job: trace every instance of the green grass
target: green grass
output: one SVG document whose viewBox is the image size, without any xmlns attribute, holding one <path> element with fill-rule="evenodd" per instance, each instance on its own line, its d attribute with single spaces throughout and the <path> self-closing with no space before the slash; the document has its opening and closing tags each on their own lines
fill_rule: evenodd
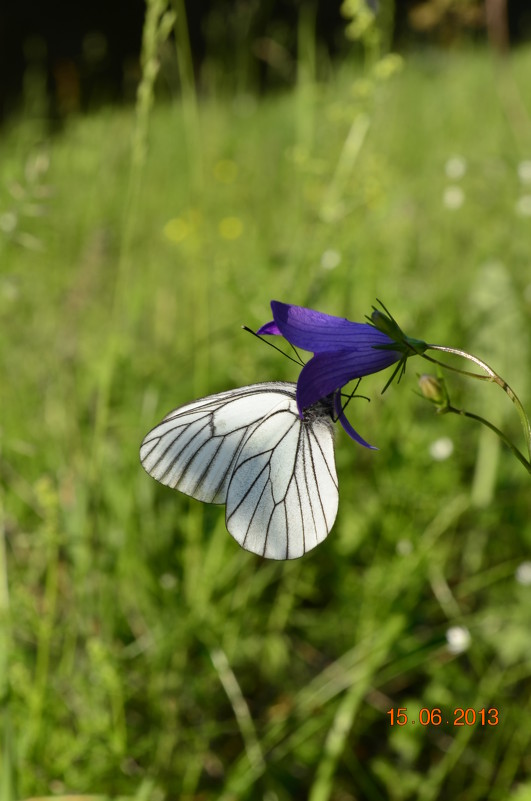
<svg viewBox="0 0 531 801">
<path fill-rule="evenodd" d="M 306 84 L 282 96 L 263 99 L 211 97 L 184 115 L 178 102 L 151 110 L 147 156 L 130 181 L 130 147 L 135 121 L 130 111 L 110 111 L 71 121 L 62 136 L 39 145 L 37 128 L 24 119 L 3 135 L 0 214 L 17 211 L 15 229 L 0 232 L 2 355 L 1 473 L 3 481 L 0 603 L 1 801 L 70 793 L 146 799 L 423 799 L 531 799 L 531 588 L 515 580 L 515 569 L 530 556 L 529 477 L 491 435 L 458 418 L 440 417 L 413 392 L 422 365 L 411 360 L 405 380 L 380 397 L 383 375 L 362 382 L 372 402 L 352 401 L 349 418 L 380 451 L 368 453 L 337 432 L 340 511 L 331 535 L 319 548 L 294 563 L 268 563 L 240 549 L 225 530 L 222 508 L 199 504 L 156 484 L 138 465 L 138 446 L 144 434 L 170 409 L 203 394 L 262 380 L 297 378 L 293 365 L 240 330 L 242 322 L 254 328 L 269 319 L 269 299 L 275 298 L 362 320 L 378 297 L 383 299 L 409 335 L 474 351 L 505 376 L 529 409 L 530 222 L 515 206 L 529 190 L 518 183 L 517 164 L 530 157 L 531 51 L 513 56 L 514 83 L 498 74 L 487 53 L 427 54 L 364 98 L 358 74 L 346 65 L 328 84 Z M 493 417 L 517 440 L 518 416 L 497 389 L 450 380 L 458 402 Z M 450 722 L 457 707 L 499 709 L 498 726 L 419 726 L 418 710 L 439 708 Z M 50 158 L 49 170 L 25 188 L 46 211 L 38 217 L 8 190 L 42 151 Z M 466 627 L 471 637 L 467 651 L 452 655 L 445 635 L 451 626 Z M 444 176 L 445 161 L 455 154 L 467 158 L 467 172 L 455 183 Z M 442 194 L 450 183 L 460 184 L 466 200 L 458 210 L 444 207 Z M 429 448 L 440 437 L 451 437 L 455 450 L 447 461 L 435 462 Z M 401 707 L 417 723 L 390 727 L 387 711 Z M 322 268 L 323 253 L 333 249 L 341 258 L 334 270 Z"/>
</svg>

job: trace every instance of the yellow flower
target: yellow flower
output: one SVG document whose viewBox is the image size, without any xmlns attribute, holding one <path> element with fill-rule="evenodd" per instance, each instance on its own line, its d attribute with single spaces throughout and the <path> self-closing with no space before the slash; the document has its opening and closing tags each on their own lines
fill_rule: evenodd
<svg viewBox="0 0 531 801">
<path fill-rule="evenodd" d="M 191 228 L 189 223 L 181 217 L 177 217 L 169 220 L 165 225 L 163 229 L 164 236 L 169 240 L 175 243 L 180 243 L 189 235 Z"/>
<path fill-rule="evenodd" d="M 236 240 L 242 235 L 243 229 L 243 222 L 237 217 L 231 216 L 233 217 L 226 217 L 221 220 L 218 226 L 219 233 L 222 238 L 226 240 Z"/>
</svg>

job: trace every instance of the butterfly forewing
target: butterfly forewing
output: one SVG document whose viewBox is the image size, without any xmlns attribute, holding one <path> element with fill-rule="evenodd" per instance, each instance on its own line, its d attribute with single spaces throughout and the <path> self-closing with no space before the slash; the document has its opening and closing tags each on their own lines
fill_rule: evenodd
<svg viewBox="0 0 531 801">
<path fill-rule="evenodd" d="M 333 425 L 329 405 L 321 403 L 312 408 L 302 421 L 298 413 L 295 384 L 271 382 L 253 385 L 207 397 L 175 409 L 145 437 L 140 450 L 140 459 L 147 472 L 160 482 L 202 501 L 227 504 L 226 521 L 229 532 L 247 550 L 274 559 L 291 559 L 302 555 L 323 540 L 331 529 L 337 513 L 338 493 L 333 447 Z"/>
<path fill-rule="evenodd" d="M 158 481 L 204 502 L 225 503 L 227 488 L 238 452 L 244 439 L 253 429 L 287 393 L 294 392 L 292 384 L 272 382 L 249 386 L 209 396 L 177 408 L 168 414 L 161 423 L 146 435 L 140 449 L 140 460 L 146 471 Z"/>
</svg>

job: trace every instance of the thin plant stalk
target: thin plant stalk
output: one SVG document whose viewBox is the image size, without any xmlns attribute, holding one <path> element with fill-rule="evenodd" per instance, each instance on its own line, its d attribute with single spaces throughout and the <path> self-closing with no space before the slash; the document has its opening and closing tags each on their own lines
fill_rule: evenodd
<svg viewBox="0 0 531 801">
<path fill-rule="evenodd" d="M 529 462 L 524 459 L 524 463 L 528 465 L 531 460 L 531 424 L 522 404 L 517 395 L 503 378 L 500 377 L 492 368 L 479 358 L 462 350 L 445 346 L 433 345 L 429 345 L 428 349 L 446 352 L 470 360 L 484 370 L 485 375 L 462 370 L 453 366 L 441 362 L 428 356 L 425 353 L 421 355 L 429 361 L 442 367 L 467 376 L 497 384 L 504 390 L 516 407 L 524 430 L 529 459 Z M 489 424 L 482 418 L 475 418 L 481 420 L 498 433 L 508 445 L 508 440 L 494 427 Z M 512 450 L 519 453 L 512 445 Z M 523 458 L 520 453 L 520 462 Z M 465 416 L 471 416 L 468 412 Z M 463 415 L 463 412 L 457 412 Z"/>
<path fill-rule="evenodd" d="M 508 438 L 503 432 L 488 420 L 474 413 L 451 406 L 449 406 L 444 409 L 444 413 L 452 413 L 478 421 L 490 429 L 507 445 L 519 461 L 522 463 L 529 473 L 531 473 L 531 464 L 520 451 Z"/>
</svg>

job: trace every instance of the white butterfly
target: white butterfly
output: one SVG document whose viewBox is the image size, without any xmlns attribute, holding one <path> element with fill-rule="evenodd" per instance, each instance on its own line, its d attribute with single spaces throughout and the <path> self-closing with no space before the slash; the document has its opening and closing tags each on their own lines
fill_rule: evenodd
<svg viewBox="0 0 531 801">
<path fill-rule="evenodd" d="M 334 458 L 332 399 L 324 399 L 305 411 L 303 419 L 299 416 L 296 400 L 296 384 L 280 382 L 266 382 L 211 395 L 175 409 L 144 438 L 140 450 L 140 460 L 146 471 L 159 482 L 204 502 L 226 504 L 226 525 L 229 532 L 244 549 L 268 558 L 282 560 L 300 557 L 326 538 L 335 520 L 338 506 L 338 489 Z"/>
</svg>

